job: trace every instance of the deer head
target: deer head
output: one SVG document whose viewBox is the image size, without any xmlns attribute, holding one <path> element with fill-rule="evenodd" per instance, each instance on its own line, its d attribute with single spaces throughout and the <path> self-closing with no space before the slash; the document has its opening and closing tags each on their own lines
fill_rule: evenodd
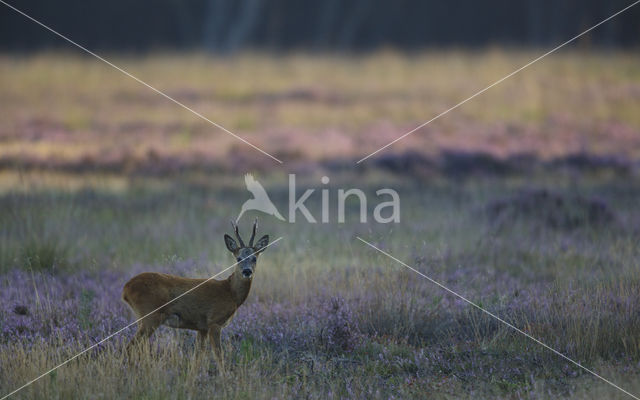
<svg viewBox="0 0 640 400">
<path fill-rule="evenodd" d="M 237 225 L 231 220 L 231 224 L 234 231 L 237 242 L 230 236 L 226 234 L 224 236 L 225 243 L 228 250 L 232 252 L 238 263 L 236 266 L 235 271 L 241 276 L 246 279 L 251 279 L 255 270 L 258 255 L 265 249 L 269 242 L 269 236 L 267 235 L 262 236 L 254 245 L 254 241 L 257 229 L 257 217 L 253 223 L 252 233 L 247 247 L 239 234 Z"/>
</svg>

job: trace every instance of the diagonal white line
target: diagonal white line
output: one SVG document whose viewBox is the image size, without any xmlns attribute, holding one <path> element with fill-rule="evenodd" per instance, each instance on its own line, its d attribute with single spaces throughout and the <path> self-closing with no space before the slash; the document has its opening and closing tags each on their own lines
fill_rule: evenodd
<svg viewBox="0 0 640 400">
<path fill-rule="evenodd" d="M 358 236 L 355 237 L 373 249 L 374 249 L 414 272 L 438 286 L 488 315 L 549 350 L 568 361 L 598 378 L 633 398 L 637 400 L 640 400 L 640 398 L 622 388 L 593 371 L 587 368 L 563 354 L 547 345 L 536 338 L 527 333 L 466 298 L 438 282 L 414 268 L 374 245 Z"/>
<path fill-rule="evenodd" d="M 58 32 L 8 3 L 3 0 L 0 0 L 1 3 L 30 20 L 72 44 L 110 66 L 164 97 L 169 100 L 223 131 L 246 144 L 277 162 L 283 164 L 281 160 L 270 154 L 219 124 L 213 121 L 179 101 L 170 96 L 121 68 L 95 53 Z"/>
<path fill-rule="evenodd" d="M 511 73 L 496 81 L 490 85 L 448 109 L 442 112 L 431 119 L 425 122 L 366 156 L 355 163 L 358 164 L 408 136 L 439 118 L 485 92 L 490 89 L 542 59 L 577 39 L 601 25 L 638 4 L 640 0 L 638 0 L 631 4 L 605 19 L 570 39 L 529 62 Z"/>
<path fill-rule="evenodd" d="M 241 262 L 257 253 L 256 251 L 214 275 L 178 296 L 166 303 L 143 316 L 115 332 L 63 362 L 44 373 L 26 383 L 20 387 L 3 396 L 0 400 L 4 400 L 23 389 L 47 375 L 53 371 L 63 366 L 87 352 L 122 332 L 128 328 L 136 324 L 140 321 L 164 307 L 172 303 L 218 276 L 232 268 Z M 279 237 L 279 238 L 265 246 L 261 251 L 283 239 L 283 237 Z"/>
</svg>

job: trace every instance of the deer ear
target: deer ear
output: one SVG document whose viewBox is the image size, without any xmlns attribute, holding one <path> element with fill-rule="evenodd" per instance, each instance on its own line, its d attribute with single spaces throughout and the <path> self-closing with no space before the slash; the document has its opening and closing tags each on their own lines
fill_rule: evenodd
<svg viewBox="0 0 640 400">
<path fill-rule="evenodd" d="M 254 247 L 255 252 L 258 253 L 262 252 L 267 246 L 269 243 L 269 235 L 263 235 L 257 242 Z"/>
<path fill-rule="evenodd" d="M 235 240 L 231 237 L 229 235 L 225 234 L 224 236 L 224 240 L 227 248 L 230 252 L 234 253 L 235 252 L 239 249 L 237 244 Z"/>
</svg>

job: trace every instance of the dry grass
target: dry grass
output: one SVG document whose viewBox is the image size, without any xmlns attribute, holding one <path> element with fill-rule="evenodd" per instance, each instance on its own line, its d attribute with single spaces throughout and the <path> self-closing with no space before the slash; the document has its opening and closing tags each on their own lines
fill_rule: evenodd
<svg viewBox="0 0 640 400">
<path fill-rule="evenodd" d="M 580 362 L 633 390 L 640 353 L 638 307 L 640 303 L 635 222 L 640 219 L 634 204 L 638 188 L 627 180 L 614 181 L 591 178 L 567 190 L 557 175 L 553 191 L 564 198 L 599 196 L 620 222 L 573 223 L 570 230 L 539 218 L 514 202 L 509 214 L 514 224 L 497 223 L 491 214 L 484 214 L 488 205 L 523 198 L 531 179 L 476 180 L 463 184 L 437 180 L 417 186 L 413 180 L 372 175 L 357 184 L 368 190 L 392 184 L 402 197 L 402 224 L 392 227 L 374 224 L 283 224 L 263 217 L 261 231 L 286 238 L 262 257 L 250 297 L 223 335 L 231 370 L 221 378 L 211 356 L 196 360 L 193 335 L 163 328 L 134 368 L 123 359 L 123 344 L 133 333 L 133 328 L 26 389 L 21 397 L 90 397 L 201 398 L 214 393 L 222 398 L 343 397 L 371 398 L 439 396 L 510 397 L 587 396 L 592 392 L 615 394 L 598 381 L 539 346 L 462 303 L 354 240 L 359 234 Z M 4 194 L 0 248 L 5 271 L 2 276 L 2 338 L 0 356 L 0 387 L 9 391 L 133 320 L 119 296 L 123 283 L 138 271 L 155 270 L 197 277 L 207 277 L 231 264 L 221 237 L 244 195 L 240 178 L 193 185 L 185 175 L 180 181 L 166 180 L 164 187 L 140 181 L 123 190 L 111 191 L 86 175 L 83 190 L 54 189 L 50 186 Z M 54 232 L 66 264 L 37 271 L 22 257 L 49 250 L 46 232 Z M 263 179 L 277 204 L 285 197 L 279 173 Z M 313 214 L 319 214 L 319 198 L 308 203 Z M 300 185 L 319 185 L 315 177 L 301 180 Z M 577 214 L 563 205 L 552 213 Z M 334 181 L 356 182 L 349 173 Z"/>
<path fill-rule="evenodd" d="M 350 162 L 518 67 L 534 56 L 532 52 L 465 53 L 452 51 L 406 56 L 390 53 L 353 58 L 294 55 L 279 58 L 250 54 L 218 60 L 195 54 L 113 58 L 121 66 L 287 161 L 284 169 L 95 60 L 60 54 L 0 58 L 0 310 L 0 395 L 4 395 L 133 320 L 120 298 L 121 286 L 134 274 L 148 269 L 198 277 L 209 277 L 232 263 L 221 238 L 248 195 L 237 172 L 253 171 L 281 210 L 286 209 L 288 169 L 298 170 L 298 186 L 318 189 L 308 205 L 313 215 L 320 215 L 320 188 L 363 188 L 373 200 L 377 188 L 392 187 L 401 194 L 401 225 L 359 224 L 356 204 L 348 205 L 346 224 L 281 223 L 261 215 L 261 231 L 284 239 L 262 256 L 249 299 L 223 334 L 230 371 L 221 377 L 210 354 L 195 354 L 193 334 L 162 329 L 131 366 L 121 351 L 133 328 L 24 389 L 16 398 L 356 398 L 505 398 L 622 398 L 621 393 L 459 301 L 354 240 L 359 235 L 632 392 L 639 393 L 640 329 L 639 226 L 637 169 L 640 85 L 636 54 L 556 54 L 397 145 L 391 156 L 352 172 Z M 527 170 L 515 166 L 522 151 L 536 155 Z M 565 158 L 563 166 L 539 162 L 578 153 L 585 157 Z M 320 186 L 321 175 L 331 175 L 331 186 Z M 440 162 L 431 158 L 449 149 Z"/>
<path fill-rule="evenodd" d="M 361 157 L 479 90 L 535 57 L 535 52 L 489 52 L 476 54 L 450 51 L 428 53 L 407 57 L 390 52 L 357 58 L 290 55 L 282 58 L 254 55 L 218 59 L 197 55 L 155 55 L 143 58 L 113 57 L 113 61 L 161 90 L 286 161 Z M 0 157 L 8 164 L 67 165 L 133 168 L 139 163 L 168 159 L 176 163 L 215 165 L 220 168 L 233 168 L 233 159 L 254 161 L 265 167 L 273 167 L 270 161 L 231 137 L 95 59 L 47 54 L 20 58 L 0 57 L 1 105 L 4 117 L 0 121 Z M 400 143 L 391 150 L 418 149 L 429 156 L 448 149 L 485 152 L 498 158 L 525 152 L 548 159 L 578 152 L 634 157 L 638 155 L 640 119 L 635 111 L 640 103 L 640 76 L 635 55 L 563 53 L 545 59 L 420 131 Z"/>
</svg>

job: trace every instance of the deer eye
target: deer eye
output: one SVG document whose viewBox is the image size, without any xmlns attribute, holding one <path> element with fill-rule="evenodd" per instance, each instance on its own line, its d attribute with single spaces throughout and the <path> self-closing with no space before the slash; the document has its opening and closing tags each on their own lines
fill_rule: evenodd
<svg viewBox="0 0 640 400">
<path fill-rule="evenodd" d="M 243 258 L 239 257 L 237 259 L 238 262 L 242 261 L 242 259 Z"/>
<path fill-rule="evenodd" d="M 256 262 L 256 258 L 254 255 L 251 260 L 252 262 Z"/>
</svg>

